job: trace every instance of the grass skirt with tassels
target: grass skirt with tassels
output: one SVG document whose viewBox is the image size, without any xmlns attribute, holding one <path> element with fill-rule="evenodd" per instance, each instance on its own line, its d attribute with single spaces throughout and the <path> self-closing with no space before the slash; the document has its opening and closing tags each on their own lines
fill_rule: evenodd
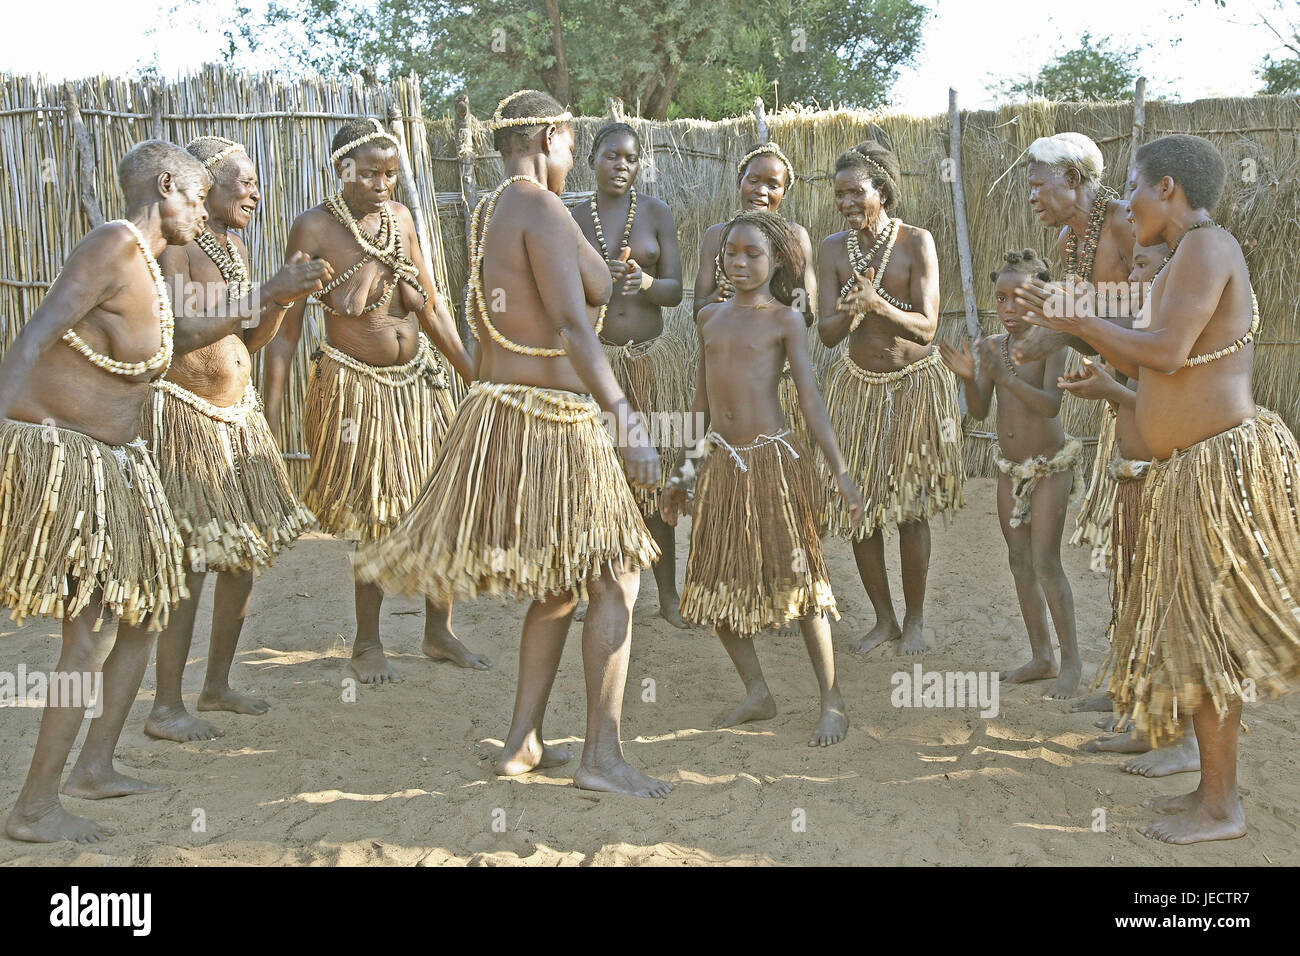
<svg viewBox="0 0 1300 956">
<path fill-rule="evenodd" d="M 690 549 L 680 607 L 683 619 L 712 627 L 724 625 L 743 637 L 820 611 L 838 616 L 818 535 L 818 474 L 812 458 L 798 437 L 788 430 L 776 436 L 763 436 L 746 446 L 731 446 L 714 432 L 708 438 L 712 449 L 699 471 L 693 512 Z"/>
<path fill-rule="evenodd" d="M 660 556 L 633 498 L 614 444 L 602 422 L 599 405 L 588 395 L 533 386 L 475 381 L 451 424 L 437 466 L 416 502 L 388 536 L 362 552 L 357 561 L 357 575 L 398 593 L 420 594 L 443 603 L 453 598 L 504 595 L 539 600 L 569 590 L 585 599 L 587 582 L 608 567 L 629 571 L 647 568 Z"/>
<path fill-rule="evenodd" d="M 148 442 L 175 517 L 184 537 L 187 566 L 192 570 L 243 571 L 269 566 L 276 554 L 316 523 L 313 516 L 295 497 L 278 448 L 263 414 L 256 390 L 250 382 L 241 401 L 230 407 L 218 407 L 170 381 L 155 382 L 141 421 L 141 436 Z"/>
<path fill-rule="evenodd" d="M 871 372 L 856 365 L 847 354 L 832 373 L 826 389 L 826 403 L 832 425 L 852 478 L 863 491 L 865 508 L 862 524 L 853 532 L 848 510 L 837 494 L 830 497 L 830 530 L 834 535 L 861 540 L 891 526 L 930 518 L 939 513 L 950 516 L 964 505 L 963 486 L 965 479 L 962 429 L 955 376 L 943 365 L 937 350 L 900 370 L 884 373 Z"/>
<path fill-rule="evenodd" d="M 693 394 L 692 361 L 679 334 L 666 328 L 662 334 L 645 342 L 622 346 L 604 344 L 604 349 L 618 383 L 633 409 L 645 416 L 644 424 L 661 457 L 661 479 L 654 488 L 631 488 L 643 516 L 657 515 L 660 494 L 668 478 L 676 468 L 685 439 L 695 440 L 702 436 L 687 434 L 687 421 Z"/>
<path fill-rule="evenodd" d="M 407 363 L 391 366 L 370 366 L 322 342 L 308 386 L 304 411 L 304 433 L 312 464 L 303 497 L 303 504 L 316 515 L 322 530 L 341 538 L 370 542 L 385 536 L 412 505 L 437 461 L 438 452 L 455 410 L 449 389 L 448 374 L 427 339 L 421 334 L 417 354 Z"/>
<path fill-rule="evenodd" d="M 1119 623 L 1114 630 L 1113 667 L 1108 688 L 1119 718 L 1132 719 L 1136 734 L 1158 746 L 1178 736 L 1180 720 L 1208 703 L 1222 719 L 1233 701 L 1289 691 L 1300 673 L 1300 446 L 1277 413 L 1260 408 L 1256 417 L 1152 464 L 1145 482 L 1136 552 Z"/>
<path fill-rule="evenodd" d="M 1112 564 L 1112 519 L 1117 483 L 1110 473 L 1109 465 L 1115 454 L 1117 412 L 1107 403 L 1101 414 L 1101 423 L 1088 485 L 1080 500 L 1075 528 L 1070 538 L 1071 545 L 1101 549 L 1108 567 Z"/>
<path fill-rule="evenodd" d="M 99 630 L 104 615 L 116 616 L 126 623 L 160 631 L 167 624 L 170 608 L 186 597 L 181 535 L 144 441 L 113 447 L 72 429 L 0 419 L 0 603 L 20 625 L 29 614 L 70 620 L 83 612 L 94 598 L 103 608 L 94 628 Z"/>
</svg>

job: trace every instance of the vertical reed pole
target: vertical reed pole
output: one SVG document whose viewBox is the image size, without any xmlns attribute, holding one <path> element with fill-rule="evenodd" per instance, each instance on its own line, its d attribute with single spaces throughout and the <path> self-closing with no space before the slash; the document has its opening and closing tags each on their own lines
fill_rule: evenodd
<svg viewBox="0 0 1300 956">
<path fill-rule="evenodd" d="M 950 141 L 949 145 L 950 173 L 952 187 L 961 279 L 963 287 L 965 314 L 967 329 L 972 341 L 978 339 L 981 334 L 973 282 L 973 270 L 963 182 L 961 158 L 961 128 L 957 92 L 954 88 L 949 89 Z"/>
<path fill-rule="evenodd" d="M 99 205 L 95 186 L 93 149 L 90 138 L 82 118 L 76 93 L 72 83 L 68 82 L 64 88 L 64 102 L 70 130 L 79 160 L 79 178 L 78 191 L 81 204 L 93 227 L 103 224 L 105 220 Z"/>
</svg>

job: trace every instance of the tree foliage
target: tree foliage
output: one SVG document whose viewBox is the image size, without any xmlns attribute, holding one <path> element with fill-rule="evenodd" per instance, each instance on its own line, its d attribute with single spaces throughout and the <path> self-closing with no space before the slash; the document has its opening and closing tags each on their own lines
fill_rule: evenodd
<svg viewBox="0 0 1300 956">
<path fill-rule="evenodd" d="M 884 104 L 900 70 L 915 60 L 927 11 L 917 0 L 630 0 L 496 0 L 467 4 L 428 0 L 382 0 L 370 7 L 352 0 L 274 0 L 262 17 L 236 7 L 226 30 L 229 60 L 237 63 L 248 54 L 272 58 L 288 67 L 327 72 L 373 67 L 381 76 L 419 72 L 431 110 L 448 109 L 457 91 L 465 89 L 478 113 L 521 86 L 544 89 L 583 112 L 602 113 L 611 94 L 652 119 L 684 114 L 714 119 L 747 111 L 756 96 L 783 101 L 869 107 Z"/>
<path fill-rule="evenodd" d="M 1003 86 L 1003 94 L 1009 96 L 1037 96 L 1057 101 L 1072 102 L 1117 100 L 1130 98 L 1138 72 L 1136 62 L 1140 52 L 1138 48 L 1117 47 L 1108 37 L 1094 40 L 1089 32 L 1083 32 L 1077 47 L 1060 54 L 1047 64 L 1031 79 L 1006 82 Z"/>
</svg>

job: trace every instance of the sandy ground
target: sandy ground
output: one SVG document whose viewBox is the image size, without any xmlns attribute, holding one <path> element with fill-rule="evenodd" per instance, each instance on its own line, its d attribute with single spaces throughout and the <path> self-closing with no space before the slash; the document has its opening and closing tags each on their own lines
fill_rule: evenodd
<svg viewBox="0 0 1300 956">
<path fill-rule="evenodd" d="M 1067 704 L 1042 700 L 1046 682 L 1002 690 L 999 716 L 983 720 L 976 710 L 894 708 L 890 676 L 916 663 L 881 648 L 865 659 L 848 652 L 847 643 L 874 620 L 845 541 L 828 542 L 829 566 L 844 619 L 834 625 L 841 682 L 853 724 L 845 742 L 823 750 L 805 746 L 816 717 L 816 685 L 799 637 L 762 636 L 760 655 L 782 711 L 774 720 L 733 730 L 709 730 L 714 715 L 739 697 L 741 685 L 717 640 L 704 630 L 677 631 L 659 619 L 653 578 L 646 573 L 637 605 L 624 722 L 625 749 L 632 764 L 677 784 L 664 802 L 581 793 L 561 771 L 502 781 L 490 772 L 512 705 L 522 605 L 460 604 L 453 621 L 464 641 L 491 656 L 496 669 L 479 674 L 421 657 L 421 602 L 394 598 L 384 606 L 384 637 L 404 678 L 397 686 L 361 689 L 355 704 L 341 700 L 352 608 L 346 545 L 318 534 L 305 538 L 259 580 L 233 675 L 236 685 L 273 702 L 268 716 L 206 715 L 228 731 L 220 740 L 182 745 L 151 740 L 141 730 L 154 693 L 151 667 L 117 749 L 120 767 L 169 788 L 161 793 L 97 803 L 65 798 L 70 809 L 114 826 L 118 835 L 94 848 L 26 845 L 0 837 L 0 862 L 7 864 L 693 864 L 707 863 L 870 864 L 1297 865 L 1300 768 L 1294 745 L 1300 697 L 1247 706 L 1240 777 L 1250 833 L 1238 841 L 1189 847 L 1157 845 L 1135 831 L 1152 816 L 1141 801 L 1194 788 L 1195 774 L 1149 780 L 1119 772 L 1119 757 L 1079 752 L 1099 715 L 1069 714 Z M 1006 670 L 1028 657 L 988 479 L 969 482 L 967 507 L 948 530 L 935 526 L 924 666 L 936 670 Z M 1085 551 L 1067 550 L 1088 677 L 1102 659 L 1108 598 L 1104 576 L 1090 572 Z M 0 807 L 11 807 L 32 756 L 39 711 L 0 709 Z M 576 626 L 559 673 L 547 721 L 548 737 L 581 745 L 585 706 Z M 49 669 L 58 658 L 57 628 L 45 620 L 0 627 L 0 670 Z M 191 708 L 205 667 L 210 583 L 185 685 Z M 687 533 L 679 529 L 679 577 L 684 567 Z M 1106 810 L 1106 832 L 1092 829 L 1097 807 Z M 194 833 L 195 810 L 203 810 L 207 830 Z M 897 539 L 890 546 L 897 601 Z"/>
</svg>

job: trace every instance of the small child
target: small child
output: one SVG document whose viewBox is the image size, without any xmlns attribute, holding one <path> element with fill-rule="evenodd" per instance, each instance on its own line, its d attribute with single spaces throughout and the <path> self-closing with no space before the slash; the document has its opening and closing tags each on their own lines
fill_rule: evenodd
<svg viewBox="0 0 1300 956">
<path fill-rule="evenodd" d="M 817 387 L 807 348 L 804 318 L 792 305 L 803 272 L 804 256 L 790 226 L 771 212 L 744 212 L 729 222 L 721 237 L 721 262 L 735 295 L 699 310 L 700 357 L 694 411 L 713 424 L 701 450 L 713 449 L 699 471 L 688 560 L 680 610 L 684 620 L 714 627 L 746 686 L 746 699 L 717 722 L 719 728 L 774 716 L 777 708 L 765 681 L 751 638 L 760 631 L 798 619 L 821 691 L 821 716 L 808 745 L 825 746 L 842 741 L 849 725 L 836 679 L 827 611 L 838 617 L 818 537 L 818 471 L 805 444 L 790 431 L 777 394 L 783 367 L 789 361 L 803 414 L 834 475 L 837 486 L 856 522 L 864 509 L 861 492 L 850 478 Z M 661 497 L 661 515 L 674 525 L 686 497 L 683 476 L 690 473 L 685 462 Z"/>
<path fill-rule="evenodd" d="M 942 359 L 963 382 L 969 414 L 978 420 L 988 416 L 991 396 L 996 392 L 998 406 L 997 423 L 998 508 L 1011 568 L 1032 651 L 1031 661 L 1002 676 L 1002 680 L 1017 683 L 1057 677 L 1047 695 L 1051 700 L 1073 697 L 1081 678 L 1082 664 L 1077 645 L 1072 592 L 1061 563 L 1060 550 L 1067 507 L 1081 489 L 1082 442 L 1066 436 L 1058 418 L 1062 396 L 1058 381 L 1065 370 L 1065 348 L 1057 349 L 1043 358 L 1017 365 L 1011 351 L 1031 329 L 1014 291 L 1027 275 L 1049 282 L 1048 266 L 1033 249 L 1006 253 L 1003 266 L 992 274 L 998 313 L 1007 334 L 979 339 L 974 355 L 967 340 L 958 348 L 941 342 Z M 1047 617 L 1049 610 L 1062 652 L 1059 669 L 1052 649 Z"/>
</svg>

